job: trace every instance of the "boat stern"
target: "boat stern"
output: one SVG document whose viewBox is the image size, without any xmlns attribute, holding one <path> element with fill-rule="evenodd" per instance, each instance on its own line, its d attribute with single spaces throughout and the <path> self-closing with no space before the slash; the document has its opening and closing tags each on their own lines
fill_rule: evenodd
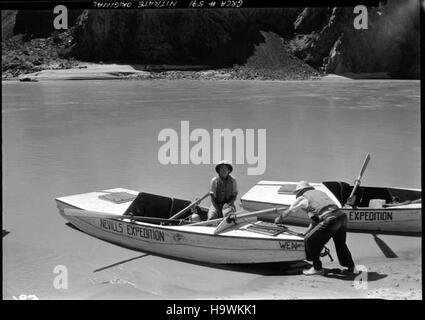
<svg viewBox="0 0 425 320">
<path fill-rule="evenodd" d="M 122 188 L 115 188 L 113 189 L 103 190 L 67 196 L 59 197 L 55 199 L 56 204 L 60 214 L 64 218 L 69 221 L 69 217 L 66 213 L 66 209 L 79 209 L 89 211 L 104 212 L 118 215 L 122 215 L 128 208 L 132 202 L 140 192 Z"/>
<path fill-rule="evenodd" d="M 289 206 L 296 200 L 294 191 L 298 182 L 282 181 L 260 181 L 246 192 L 241 198 L 241 203 L 243 208 L 250 211 L 261 210 L 271 208 L 278 206 Z M 335 203 L 338 207 L 342 207 L 339 201 L 335 196 L 326 186 L 321 183 L 314 183 L 309 183 L 316 189 L 325 192 Z"/>
</svg>

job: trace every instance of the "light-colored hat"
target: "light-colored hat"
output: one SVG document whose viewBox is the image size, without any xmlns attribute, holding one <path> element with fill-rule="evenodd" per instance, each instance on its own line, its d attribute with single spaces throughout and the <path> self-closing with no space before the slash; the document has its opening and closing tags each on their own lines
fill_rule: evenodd
<svg viewBox="0 0 425 320">
<path fill-rule="evenodd" d="M 219 173 L 219 169 L 222 165 L 226 165 L 228 167 L 229 171 L 230 174 L 233 170 L 233 168 L 231 164 L 225 160 L 223 160 L 221 161 L 216 165 L 215 170 L 218 174 Z"/>
<path fill-rule="evenodd" d="M 311 185 L 306 181 L 299 181 L 297 185 L 294 191 L 294 192 L 298 192 L 300 190 L 311 187 Z"/>
</svg>

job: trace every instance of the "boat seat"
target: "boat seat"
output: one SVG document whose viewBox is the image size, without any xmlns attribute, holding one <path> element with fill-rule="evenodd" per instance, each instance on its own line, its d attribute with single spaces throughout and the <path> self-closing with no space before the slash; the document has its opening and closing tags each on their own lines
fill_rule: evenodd
<svg viewBox="0 0 425 320">
<path fill-rule="evenodd" d="M 357 205 L 359 207 L 369 207 L 370 201 L 370 200 L 375 199 L 381 199 L 385 200 L 385 203 L 391 203 L 392 201 L 392 197 L 388 189 L 389 188 L 369 187 L 365 188 L 359 187 L 360 188 L 362 192 Z"/>
<path fill-rule="evenodd" d="M 399 203 L 400 202 L 411 201 L 416 201 L 421 198 L 421 191 L 417 190 L 406 190 L 402 189 L 388 188 L 388 192 L 390 193 L 392 199 L 397 199 Z"/>
<path fill-rule="evenodd" d="M 170 217 L 184 208 L 190 204 L 190 201 L 157 195 L 153 194 L 145 193 L 139 193 L 126 211 L 125 214 L 131 213 L 136 216 L 151 217 L 162 218 L 166 219 Z"/>
</svg>

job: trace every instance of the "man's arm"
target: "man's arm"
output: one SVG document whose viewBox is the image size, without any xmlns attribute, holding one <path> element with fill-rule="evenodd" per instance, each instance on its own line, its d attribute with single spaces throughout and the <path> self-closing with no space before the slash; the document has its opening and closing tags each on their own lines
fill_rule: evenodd
<svg viewBox="0 0 425 320">
<path fill-rule="evenodd" d="M 298 197 L 292 205 L 286 210 L 280 214 L 280 216 L 275 219 L 275 223 L 282 223 L 284 218 L 285 218 L 293 212 L 294 212 L 301 209 L 307 209 L 308 207 L 308 200 L 305 198 L 301 196 L 302 197 Z"/>
<path fill-rule="evenodd" d="M 298 197 L 292 205 L 285 211 L 286 213 L 285 217 L 292 213 L 293 212 L 295 212 L 301 209 L 307 209 L 308 207 L 308 200 L 305 198 L 301 196 L 302 197 Z"/>
<path fill-rule="evenodd" d="M 216 178 L 213 178 L 210 183 L 210 188 L 211 202 L 214 207 L 218 210 L 222 209 L 218 206 L 218 205 L 216 197 L 216 193 L 217 185 Z"/>
<path fill-rule="evenodd" d="M 237 183 L 235 179 L 233 179 L 233 192 L 232 196 L 227 203 L 234 206 L 234 202 L 236 201 L 238 193 Z"/>
</svg>

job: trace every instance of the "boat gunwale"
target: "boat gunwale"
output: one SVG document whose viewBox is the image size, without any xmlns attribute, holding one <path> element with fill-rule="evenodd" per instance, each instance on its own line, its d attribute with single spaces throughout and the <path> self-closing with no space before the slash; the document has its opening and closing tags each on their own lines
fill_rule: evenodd
<svg viewBox="0 0 425 320">
<path fill-rule="evenodd" d="M 235 248 L 223 247 L 211 246 L 195 245 L 192 243 L 184 243 L 172 242 L 174 243 L 166 242 L 155 242 L 141 238 L 134 237 L 128 236 L 122 236 L 128 239 L 144 242 L 150 244 L 163 245 L 170 246 L 168 245 L 185 246 L 207 249 L 222 250 L 226 250 L 230 251 L 234 250 L 243 251 L 274 251 L 272 252 L 279 251 L 287 251 L 294 252 L 303 251 L 306 249 L 285 250 L 281 249 L 269 248 L 260 248 L 258 249 L 254 247 L 248 248 Z M 91 224 L 80 217 L 75 217 L 79 220 L 99 230 L 112 234 L 116 235 L 118 234 L 108 230 L 106 230 L 98 227 Z M 114 240 L 107 240 L 103 239 L 99 236 L 92 235 L 87 233 L 89 235 L 108 242 L 114 243 Z M 283 241 L 300 242 L 300 240 L 287 240 L 281 239 L 278 241 Z M 252 239 L 262 241 L 266 240 L 268 239 L 256 238 Z M 273 240 L 272 238 L 268 240 Z"/>
<path fill-rule="evenodd" d="M 410 208 L 391 207 L 387 208 L 377 208 L 365 207 L 349 208 L 339 207 L 339 210 L 350 211 L 363 211 L 367 210 L 380 211 L 378 210 L 387 211 L 406 211 L 419 210 L 423 209 L 421 207 L 415 208 L 410 207 Z M 273 208 L 273 205 L 283 205 L 281 204 L 277 204 L 269 202 L 265 202 L 250 200 L 245 200 L 241 199 L 241 201 L 247 202 L 250 203 L 267 204 L 271 203 Z"/>
<path fill-rule="evenodd" d="M 258 185 L 262 185 L 277 186 L 284 184 L 295 184 L 295 185 L 299 182 L 289 181 L 285 181 L 263 180 L 259 180 L 254 186 Z M 387 189 L 393 189 L 410 191 L 421 192 L 422 194 L 422 189 L 418 188 L 398 187 L 387 187 L 377 186 L 365 185 L 361 185 L 360 188 L 366 188 Z M 325 180 L 327 181 L 317 182 L 311 182 L 309 183 L 313 186 L 318 185 L 322 185 L 327 188 L 324 182 L 342 182 L 347 183 L 349 187 L 353 187 L 353 185 L 342 180 Z"/>
<path fill-rule="evenodd" d="M 110 218 L 104 217 L 106 218 L 94 217 L 97 219 L 103 219 L 110 220 L 127 223 L 128 224 L 134 224 L 142 226 L 164 230 L 177 232 L 191 234 L 206 236 L 210 237 L 214 237 L 242 239 L 256 240 L 265 241 L 289 241 L 304 242 L 304 240 L 301 236 L 300 239 L 288 239 L 270 238 L 256 237 L 242 236 L 228 235 L 224 233 L 215 235 L 213 234 L 204 233 L 186 230 L 174 229 L 180 226 L 164 226 L 153 224 L 147 222 L 135 221 L 133 222 L 129 221 L 125 221 L 119 218 Z M 55 199 L 58 201 L 68 206 L 81 210 L 86 210 L 76 206 L 70 205 L 62 201 Z M 87 223 L 82 217 L 74 217 Z M 104 229 L 99 229 L 103 231 L 110 232 Z M 290 236 L 296 237 L 297 236 L 287 234 Z M 130 220 L 128 217 L 124 219 Z M 190 224 L 186 224 L 188 225 L 183 226 L 190 226 Z M 285 235 L 285 232 L 281 233 Z M 133 239 L 129 236 L 127 237 Z M 112 232 L 110 233 L 117 234 Z"/>
</svg>

